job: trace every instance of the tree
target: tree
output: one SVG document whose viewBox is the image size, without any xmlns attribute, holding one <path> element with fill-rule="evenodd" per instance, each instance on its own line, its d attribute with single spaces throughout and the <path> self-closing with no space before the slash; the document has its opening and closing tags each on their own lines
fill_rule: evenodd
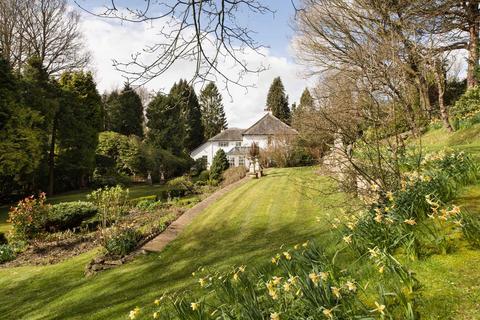
<svg viewBox="0 0 480 320">
<path fill-rule="evenodd" d="M 222 173 L 229 168 L 229 163 L 226 154 L 223 149 L 219 149 L 216 153 L 213 159 L 212 164 L 210 168 L 210 175 L 211 179 L 219 181 L 222 177 Z"/>
<path fill-rule="evenodd" d="M 183 141 L 184 137 L 183 126 L 180 119 L 181 112 L 180 107 L 173 98 L 168 95 L 164 95 L 159 93 L 149 104 L 146 112 L 148 132 L 147 135 L 147 141 L 156 147 L 167 150 L 175 154 L 180 154 L 183 148 Z"/>
<path fill-rule="evenodd" d="M 280 77 L 276 77 L 273 81 L 268 92 L 266 106 L 267 104 L 267 110 L 272 112 L 273 115 L 289 125 L 291 117 L 288 100 L 288 96 L 286 96 L 284 87 Z"/>
<path fill-rule="evenodd" d="M 305 88 L 301 96 L 299 105 L 299 109 L 306 110 L 304 109 L 313 110 L 314 108 L 314 102 L 313 97 L 312 97 L 308 88 Z"/>
<path fill-rule="evenodd" d="M 105 110 L 106 114 L 106 130 L 113 131 L 126 135 L 135 135 L 143 138 L 143 123 L 144 119 L 142 102 L 140 96 L 132 89 L 127 82 L 120 93 L 113 91 L 106 100 Z"/>
<path fill-rule="evenodd" d="M 194 90 L 192 86 L 188 84 L 186 80 L 180 80 L 179 82 L 174 84 L 170 91 L 170 96 L 180 109 L 180 122 L 183 126 L 184 133 L 183 140 L 183 146 L 188 153 L 200 145 L 204 140 L 204 128 L 202 124 L 202 117 L 198 100 Z"/>
<path fill-rule="evenodd" d="M 201 92 L 199 101 L 201 109 L 202 118 L 202 122 L 204 129 L 204 137 L 206 141 L 221 132 L 222 130 L 227 129 L 227 122 L 224 110 L 222 101 L 222 97 L 218 90 L 217 86 L 211 81 Z"/>
<path fill-rule="evenodd" d="M 14 191 L 27 192 L 33 189 L 35 173 L 39 166 L 44 155 L 44 145 L 41 143 L 44 132 L 42 129 L 42 117 L 38 111 L 34 110 L 23 103 L 20 92 L 21 85 L 17 78 L 13 75 L 12 70 L 8 62 L 0 56 L 0 148 L 1 152 L 0 159 L 0 202 L 13 201 L 9 197 Z"/>
<path fill-rule="evenodd" d="M 30 1 L 18 0 L 1 0 L 0 5 L 0 45 L 3 49 L 3 55 L 15 68 L 21 70 L 28 59 L 32 56 L 36 56 L 49 74 L 59 74 L 63 71 L 84 68 L 91 58 L 85 48 L 80 30 L 80 15 L 69 8 L 66 0 L 34 0 Z"/>
<path fill-rule="evenodd" d="M 101 98 L 96 88 L 96 85 L 90 72 L 65 72 L 58 81 L 64 93 L 60 110 L 58 117 L 58 144 L 57 148 L 58 152 L 58 167 L 62 173 L 59 178 L 63 179 L 63 185 L 70 189 L 81 187 L 85 187 L 87 183 L 87 178 L 91 176 L 95 167 L 95 152 L 98 142 L 98 135 L 101 128 L 102 121 L 101 116 Z"/>
</svg>

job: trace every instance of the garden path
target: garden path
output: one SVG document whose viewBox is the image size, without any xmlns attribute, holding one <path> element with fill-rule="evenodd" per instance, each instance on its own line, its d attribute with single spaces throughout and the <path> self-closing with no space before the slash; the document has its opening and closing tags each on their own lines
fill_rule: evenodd
<svg viewBox="0 0 480 320">
<path fill-rule="evenodd" d="M 210 205 L 227 193 L 248 181 L 250 179 L 248 176 L 215 192 L 202 201 L 191 208 L 184 213 L 176 220 L 172 223 L 160 234 L 142 246 L 141 250 L 152 252 L 160 252 L 172 241 L 191 223 L 194 218 Z"/>
</svg>

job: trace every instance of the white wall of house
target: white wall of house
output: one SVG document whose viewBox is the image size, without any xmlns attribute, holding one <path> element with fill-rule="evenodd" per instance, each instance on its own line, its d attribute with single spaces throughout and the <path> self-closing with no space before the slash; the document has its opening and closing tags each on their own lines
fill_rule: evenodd
<svg viewBox="0 0 480 320">
<path fill-rule="evenodd" d="M 213 161 L 214 156 L 219 149 L 223 149 L 225 153 L 227 153 L 236 146 L 243 145 L 241 141 L 208 141 L 200 146 L 191 153 L 191 157 L 195 160 L 199 159 L 205 156 L 207 157 L 207 168 L 209 168 Z"/>
</svg>

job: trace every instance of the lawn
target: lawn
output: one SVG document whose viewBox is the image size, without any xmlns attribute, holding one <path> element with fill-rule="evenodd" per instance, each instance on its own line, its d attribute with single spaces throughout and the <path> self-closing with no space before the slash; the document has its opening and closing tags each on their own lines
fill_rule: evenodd
<svg viewBox="0 0 480 320">
<path fill-rule="evenodd" d="M 342 196 L 338 194 L 319 196 L 319 191 L 330 191 L 333 185 L 326 178 L 313 175 L 314 168 L 280 169 L 270 171 L 265 178 L 250 181 L 226 195 L 198 216 L 179 238 L 170 244 L 162 253 L 145 255 L 128 264 L 89 278 L 83 278 L 84 265 L 95 255 L 93 251 L 56 265 L 40 267 L 27 267 L 0 269 L 0 294 L 3 298 L 0 307 L 0 314 L 7 319 L 112 319 L 125 318 L 128 311 L 137 305 L 141 306 L 151 303 L 162 291 L 188 287 L 194 282 L 190 274 L 200 266 L 223 268 L 236 264 L 246 264 L 251 267 L 255 264 L 268 262 L 269 258 L 284 244 L 294 244 L 306 239 L 315 238 L 326 246 L 334 247 L 333 236 L 329 229 L 328 214 L 337 214 L 335 206 L 341 204 Z M 322 216 L 321 222 L 316 222 L 316 216 Z"/>
<path fill-rule="evenodd" d="M 166 185 L 137 185 L 129 188 L 130 198 L 135 198 L 153 195 L 161 196 L 162 191 L 166 191 L 167 187 Z M 48 203 L 54 204 L 62 202 L 69 202 L 73 201 L 86 200 L 87 196 L 92 190 L 83 190 L 81 191 L 77 191 L 64 193 L 52 196 L 48 198 Z M 11 205 L 4 205 L 0 207 L 0 232 L 6 232 L 10 226 L 6 222 L 8 216 L 8 212 Z"/>
</svg>

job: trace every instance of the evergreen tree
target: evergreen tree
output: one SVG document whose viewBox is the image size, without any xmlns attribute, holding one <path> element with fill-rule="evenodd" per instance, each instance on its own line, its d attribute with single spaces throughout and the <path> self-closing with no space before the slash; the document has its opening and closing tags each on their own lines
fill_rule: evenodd
<svg viewBox="0 0 480 320">
<path fill-rule="evenodd" d="M 300 100 L 299 109 L 302 110 L 313 110 L 314 108 L 314 102 L 313 98 L 310 93 L 308 89 L 309 88 L 305 88 L 301 96 Z"/>
<path fill-rule="evenodd" d="M 33 110 L 24 104 L 21 98 L 20 81 L 13 75 L 12 70 L 8 62 L 0 56 L 0 148 L 1 152 L 0 161 L 0 202 L 13 201 L 8 197 L 16 191 L 24 192 L 28 192 L 33 189 L 34 177 L 44 155 L 44 144 L 39 143 L 44 139 L 45 132 L 42 127 L 43 119 L 38 111 Z"/>
<path fill-rule="evenodd" d="M 106 129 L 112 131 L 120 133 L 124 135 L 136 135 L 142 138 L 143 134 L 143 123 L 144 119 L 143 114 L 143 108 L 140 96 L 132 89 L 127 82 L 120 93 L 113 91 L 106 100 L 105 110 L 106 114 Z"/>
<path fill-rule="evenodd" d="M 267 104 L 267 110 L 271 111 L 273 115 L 289 125 L 291 117 L 288 100 L 288 96 L 285 93 L 285 89 L 281 80 L 280 77 L 276 77 L 273 81 L 268 92 L 266 106 Z"/>
<path fill-rule="evenodd" d="M 59 116 L 58 135 L 58 166 L 61 170 L 61 174 L 59 178 L 63 179 L 63 187 L 71 188 L 86 187 L 87 178 L 91 176 L 95 167 L 95 152 L 98 142 L 98 135 L 101 128 L 101 98 L 96 88 L 96 85 L 90 72 L 65 72 L 61 77 L 59 81 L 64 93 Z"/>
<path fill-rule="evenodd" d="M 229 168 L 229 163 L 226 154 L 223 149 L 219 149 L 216 153 L 213 159 L 212 164 L 210 168 L 210 176 L 213 180 L 217 180 L 217 181 L 221 180 L 222 176 L 222 173 Z"/>
<path fill-rule="evenodd" d="M 148 132 L 147 135 L 147 141 L 158 148 L 164 149 L 178 155 L 183 149 L 183 142 L 184 138 L 183 125 L 179 124 L 180 116 L 181 113 L 180 106 L 175 99 L 168 95 L 157 94 L 157 95 L 149 104 L 146 112 Z"/>
<path fill-rule="evenodd" d="M 224 110 L 222 101 L 222 97 L 218 90 L 217 86 L 211 81 L 202 91 L 200 95 L 200 103 L 202 118 L 202 122 L 204 129 L 204 135 L 205 140 L 207 140 L 221 132 L 223 130 L 227 128 L 227 122 Z"/>
<path fill-rule="evenodd" d="M 200 106 L 193 87 L 188 84 L 186 80 L 180 80 L 179 82 L 174 84 L 170 92 L 170 96 L 180 108 L 180 119 L 183 126 L 184 133 L 183 146 L 187 152 L 189 152 L 199 146 L 204 140 L 204 128 L 202 124 Z"/>
</svg>

